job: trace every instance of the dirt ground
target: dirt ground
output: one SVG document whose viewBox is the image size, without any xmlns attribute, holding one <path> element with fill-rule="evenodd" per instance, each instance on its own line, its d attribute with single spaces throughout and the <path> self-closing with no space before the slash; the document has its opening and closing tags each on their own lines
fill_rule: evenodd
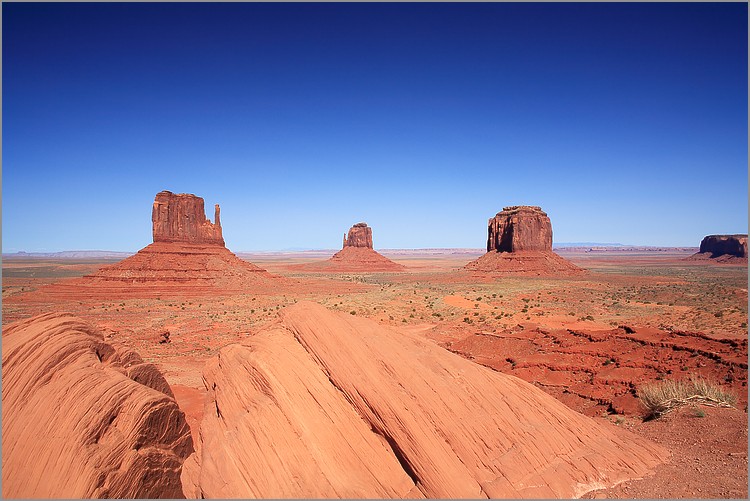
<svg viewBox="0 0 750 501">
<path fill-rule="evenodd" d="M 47 285 L 88 274 L 113 261 L 77 260 L 3 259 L 3 324 L 48 311 L 69 311 L 99 326 L 106 335 L 138 351 L 144 359 L 157 365 L 171 384 L 195 435 L 202 411 L 203 384 L 201 377 L 202 364 L 222 347 L 251 335 L 277 320 L 281 308 L 305 298 L 335 310 L 366 317 L 393 328 L 415 332 L 472 361 L 531 382 L 579 412 L 635 432 L 669 448 L 673 458 L 646 479 L 630 481 L 607 490 L 589 493 L 587 497 L 630 498 L 747 498 L 747 399 L 748 283 L 747 266 L 684 261 L 692 250 L 628 251 L 560 250 L 559 254 L 588 271 L 577 277 L 493 277 L 461 270 L 462 266 L 482 254 L 478 250 L 380 252 L 408 269 L 403 272 L 357 273 L 300 272 L 288 266 L 325 258 L 313 253 L 239 255 L 270 272 L 298 281 L 297 288 L 250 290 L 241 293 L 201 295 L 173 292 L 150 297 L 79 295 L 72 288 L 62 295 L 47 292 Z M 737 396 L 736 408 L 692 407 L 675 411 L 657 419 L 644 421 L 638 388 L 659 381 L 701 375 Z M 162 343 L 166 331 L 170 342 Z"/>
</svg>

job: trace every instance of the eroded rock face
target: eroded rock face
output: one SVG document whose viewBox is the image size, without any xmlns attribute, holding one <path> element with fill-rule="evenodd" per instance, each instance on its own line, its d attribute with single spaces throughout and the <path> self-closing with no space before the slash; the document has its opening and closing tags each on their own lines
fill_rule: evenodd
<svg viewBox="0 0 750 501">
<path fill-rule="evenodd" d="M 488 232 L 487 251 L 509 252 L 526 251 L 552 251 L 552 227 L 549 217 L 537 206 L 512 206 L 506 207 L 488 222 Z"/>
<path fill-rule="evenodd" d="M 420 497 L 437 498 L 530 497 L 577 497 L 588 491 L 643 476 L 669 455 L 662 447 L 617 427 L 603 425 L 574 411 L 532 385 L 517 378 L 479 366 L 411 333 L 392 330 L 369 320 L 333 312 L 315 303 L 301 302 L 284 310 L 282 321 L 237 344 L 226 347 L 205 365 L 204 380 L 208 393 L 201 429 L 201 453 L 190 456 L 183 472 L 183 484 L 189 497 L 345 498 Z"/>
<path fill-rule="evenodd" d="M 256 265 L 239 258 L 225 247 L 220 222 L 219 205 L 215 206 L 215 220 L 213 224 L 205 218 L 202 198 L 188 194 L 174 194 L 168 191 L 162 191 L 156 195 L 152 213 L 153 233 L 154 242 L 145 247 L 133 255 L 115 264 L 101 267 L 91 275 L 57 282 L 45 287 L 45 291 L 56 296 L 68 296 L 82 293 L 108 297 L 158 297 L 163 294 L 211 294 L 221 289 L 222 293 L 251 289 L 255 291 L 268 290 L 278 291 L 279 287 L 294 286 L 290 280 L 269 273 Z"/>
<path fill-rule="evenodd" d="M 4 498 L 183 498 L 180 477 L 183 462 L 193 450 L 193 442 L 183 413 L 179 409 L 167 382 L 155 366 L 144 362 L 138 354 L 126 348 L 107 343 L 101 333 L 80 319 L 67 314 L 51 313 L 14 323 L 3 329 L 2 342 L 2 493 Z"/>
<path fill-rule="evenodd" d="M 747 241 L 748 235 L 737 234 L 735 235 L 711 235 L 707 236 L 701 241 L 699 254 L 710 253 L 712 258 L 716 258 L 725 255 L 733 256 L 741 258 L 748 258 L 748 248 Z"/>
<path fill-rule="evenodd" d="M 177 194 L 167 191 L 162 191 L 156 195 L 152 210 L 153 242 L 176 242 L 198 244 L 208 244 L 224 246 L 220 221 L 220 211 L 219 204 L 215 205 L 215 222 L 211 223 L 205 216 L 203 199 L 191 194 Z"/>
<path fill-rule="evenodd" d="M 344 235 L 343 246 L 344 248 L 349 247 L 360 247 L 372 249 L 373 248 L 372 229 L 363 221 L 352 226 L 347 234 Z"/>
<path fill-rule="evenodd" d="M 504 274 L 546 276 L 577 275 L 585 271 L 554 253 L 552 249 L 552 231 L 551 222 L 546 213 L 537 206 L 511 206 L 504 209 L 488 221 L 487 253 L 466 265 L 465 269 L 475 272 Z"/>
</svg>

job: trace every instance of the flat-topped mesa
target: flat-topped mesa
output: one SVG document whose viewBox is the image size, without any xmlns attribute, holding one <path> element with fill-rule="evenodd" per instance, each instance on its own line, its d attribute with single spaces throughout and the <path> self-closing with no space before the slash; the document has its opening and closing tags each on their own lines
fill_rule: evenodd
<svg viewBox="0 0 750 501">
<path fill-rule="evenodd" d="M 487 251 L 507 252 L 528 251 L 552 251 L 552 229 L 551 222 L 546 213 L 537 206 L 511 206 L 505 208 L 494 217 L 488 220 L 488 230 Z"/>
<path fill-rule="evenodd" d="M 363 221 L 352 226 L 347 234 L 344 235 L 343 248 L 350 247 L 360 247 L 373 249 L 372 229 Z"/>
<path fill-rule="evenodd" d="M 701 241 L 699 253 L 710 253 L 713 258 L 724 255 L 735 256 L 741 258 L 748 258 L 747 234 L 736 234 L 734 235 L 708 235 Z"/>
<path fill-rule="evenodd" d="M 507 206 L 488 221 L 487 253 L 466 265 L 465 269 L 476 272 L 546 276 L 577 275 L 585 271 L 559 256 L 552 251 L 552 228 L 550 218 L 539 206 Z"/>
<path fill-rule="evenodd" d="M 190 194 L 176 194 L 165 190 L 156 195 L 152 210 L 153 242 L 175 242 L 195 244 L 225 245 L 222 234 L 219 204 L 215 205 L 215 222 L 211 223 L 205 216 L 204 201 L 201 197 Z"/>
</svg>

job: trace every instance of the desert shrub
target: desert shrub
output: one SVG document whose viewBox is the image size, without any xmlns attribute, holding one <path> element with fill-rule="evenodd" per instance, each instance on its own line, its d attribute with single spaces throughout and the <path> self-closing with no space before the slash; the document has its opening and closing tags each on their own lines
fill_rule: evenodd
<svg viewBox="0 0 750 501">
<path fill-rule="evenodd" d="M 678 407 L 690 404 L 697 404 L 720 407 L 732 407 L 736 401 L 736 397 L 716 384 L 712 383 L 701 377 L 693 375 L 687 380 L 665 380 L 645 385 L 638 390 L 638 396 L 647 412 L 646 419 L 658 417 Z"/>
</svg>

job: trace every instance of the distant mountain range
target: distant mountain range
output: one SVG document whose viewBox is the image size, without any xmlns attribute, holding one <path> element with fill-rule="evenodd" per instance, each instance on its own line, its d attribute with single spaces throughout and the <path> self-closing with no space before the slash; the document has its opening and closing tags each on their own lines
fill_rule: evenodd
<svg viewBox="0 0 750 501">
<path fill-rule="evenodd" d="M 627 245 L 619 243 L 607 243 L 585 242 L 566 242 L 564 243 L 553 243 L 553 248 L 579 247 L 636 247 L 632 245 Z"/>
<path fill-rule="evenodd" d="M 82 250 L 79 251 L 41 252 L 29 252 L 21 251 L 14 253 L 2 253 L 3 258 L 22 258 L 26 257 L 33 258 L 50 258 L 73 259 L 123 259 L 134 254 L 133 252 L 106 251 L 96 250 Z"/>
<path fill-rule="evenodd" d="M 19 258 L 47 258 L 70 259 L 123 259 L 136 253 L 130 252 L 95 250 L 75 250 L 71 251 L 49 252 L 29 252 L 21 251 L 14 253 L 3 253 L 1 257 L 10 259 Z M 582 242 L 563 242 L 553 244 L 553 249 L 574 249 L 587 248 L 603 249 L 608 248 L 625 250 L 630 249 L 688 249 L 693 247 L 647 246 L 616 243 Z M 428 248 L 423 249 L 378 249 L 381 253 L 390 255 L 413 254 L 480 254 L 486 251 L 482 248 Z M 302 249 L 291 248 L 277 251 L 241 251 L 235 252 L 238 256 L 279 255 L 306 255 L 310 257 L 317 255 L 327 255 L 335 252 L 340 249 Z"/>
</svg>

